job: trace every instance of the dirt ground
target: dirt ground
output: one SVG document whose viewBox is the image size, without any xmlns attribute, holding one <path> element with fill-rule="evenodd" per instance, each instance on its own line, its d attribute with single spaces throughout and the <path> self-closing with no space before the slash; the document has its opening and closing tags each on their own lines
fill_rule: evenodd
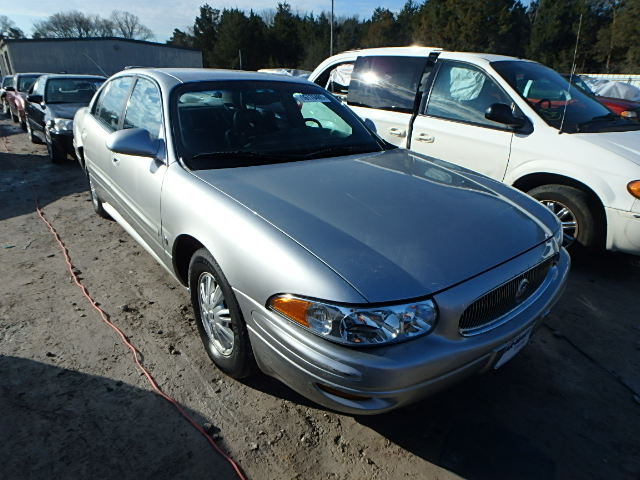
<svg viewBox="0 0 640 480">
<path fill-rule="evenodd" d="M 250 479 L 517 479 L 640 479 L 640 259 L 615 253 L 574 260 L 568 289 L 547 323 L 519 356 L 497 371 L 471 379 L 443 393 L 396 412 L 374 417 L 351 417 L 322 409 L 265 375 L 241 383 L 228 378 L 213 367 L 199 341 L 187 293 L 118 225 L 93 214 L 83 175 L 77 164 L 52 165 L 43 146 L 30 144 L 25 134 L 6 118 L 0 121 L 0 433 L 0 475 L 3 479 L 50 478 L 235 478 L 232 469 L 168 403 L 154 394 L 134 366 L 131 356 L 71 282 L 62 254 L 35 210 L 35 195 L 67 245 L 84 283 L 111 317 L 137 345 L 160 385 L 217 437 L 220 445 L 236 459 Z"/>
</svg>

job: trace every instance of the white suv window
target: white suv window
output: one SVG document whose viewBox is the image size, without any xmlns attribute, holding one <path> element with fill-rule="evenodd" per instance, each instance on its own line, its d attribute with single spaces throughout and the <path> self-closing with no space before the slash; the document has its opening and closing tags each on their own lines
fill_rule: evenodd
<svg viewBox="0 0 640 480">
<path fill-rule="evenodd" d="M 456 62 L 448 62 L 442 64 L 433 85 L 425 113 L 430 116 L 438 117 L 446 119 L 496 128 L 505 129 L 504 125 L 492 121 L 485 118 L 485 113 L 488 107 L 495 103 L 502 103 L 510 106 L 512 101 L 492 79 L 479 69 L 467 64 Z"/>
<path fill-rule="evenodd" d="M 412 112 L 415 106 L 417 91 L 426 67 L 428 57 L 380 56 L 367 56 L 358 58 L 355 64 L 348 94 L 348 105 L 403 112 Z"/>
</svg>

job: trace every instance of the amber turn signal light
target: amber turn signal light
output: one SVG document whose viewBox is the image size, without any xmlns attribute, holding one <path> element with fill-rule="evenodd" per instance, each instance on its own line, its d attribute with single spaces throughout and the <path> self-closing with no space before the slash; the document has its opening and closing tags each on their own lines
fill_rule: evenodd
<svg viewBox="0 0 640 480">
<path fill-rule="evenodd" d="M 640 180 L 634 180 L 636 181 L 629 182 L 627 186 L 627 188 L 630 194 L 636 198 L 640 199 Z"/>
<path fill-rule="evenodd" d="M 280 296 L 271 300 L 270 304 L 271 308 L 306 327 L 310 327 L 307 317 L 307 312 L 311 304 L 310 302 L 296 298 L 284 296 Z"/>
</svg>

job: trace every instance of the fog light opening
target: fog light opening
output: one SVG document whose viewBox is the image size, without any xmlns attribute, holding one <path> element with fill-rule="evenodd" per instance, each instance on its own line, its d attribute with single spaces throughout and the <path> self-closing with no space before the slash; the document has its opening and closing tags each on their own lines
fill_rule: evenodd
<svg viewBox="0 0 640 480">
<path fill-rule="evenodd" d="M 321 384 L 315 384 L 319 389 L 327 393 L 349 400 L 362 401 L 366 401 L 372 398 L 347 392 L 345 392 L 329 386 Z"/>
</svg>

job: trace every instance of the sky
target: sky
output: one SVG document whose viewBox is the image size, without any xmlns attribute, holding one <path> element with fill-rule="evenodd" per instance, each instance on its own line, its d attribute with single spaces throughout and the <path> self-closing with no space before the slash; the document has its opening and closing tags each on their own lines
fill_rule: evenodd
<svg viewBox="0 0 640 480">
<path fill-rule="evenodd" d="M 252 9 L 256 12 L 276 8 L 279 0 L 111 0 L 107 1 L 101 0 L 41 0 L 22 2 L 3 0 L 2 14 L 10 18 L 26 35 L 31 36 L 33 22 L 44 20 L 50 15 L 61 11 L 78 10 L 86 14 L 97 14 L 107 18 L 114 9 L 125 10 L 138 15 L 142 23 L 151 29 L 155 35 L 155 41 L 164 42 L 171 36 L 174 28 L 184 29 L 192 25 L 201 5 L 208 3 L 215 8 L 238 8 L 244 10 Z M 356 15 L 361 19 L 368 19 L 376 7 L 381 5 L 395 12 L 400 11 L 406 0 L 335 0 L 334 8 L 336 16 L 351 16 Z M 332 0 L 288 0 L 293 11 L 319 13 L 323 11 L 330 11 Z"/>
</svg>

